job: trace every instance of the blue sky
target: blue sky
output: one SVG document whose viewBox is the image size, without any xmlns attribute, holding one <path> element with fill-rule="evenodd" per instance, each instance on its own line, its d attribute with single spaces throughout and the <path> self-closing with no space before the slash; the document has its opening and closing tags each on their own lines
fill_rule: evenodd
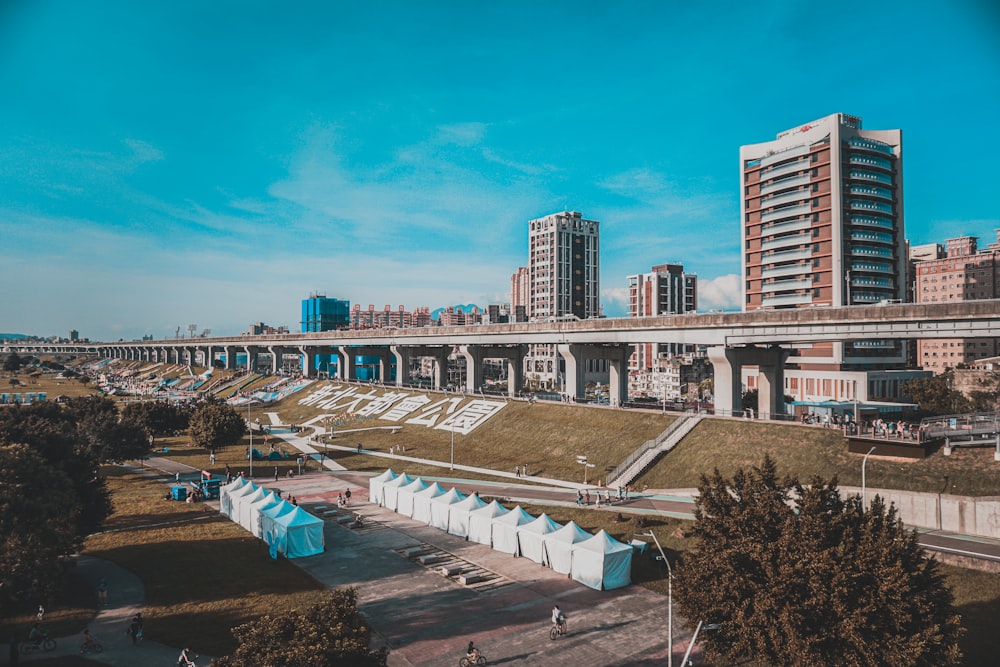
<svg viewBox="0 0 1000 667">
<path fill-rule="evenodd" d="M 739 302 L 739 145 L 770 140 L 781 131 L 838 111 L 860 116 L 868 129 L 903 128 L 907 236 L 915 243 L 937 242 L 964 233 L 992 242 L 1000 222 L 996 183 L 1000 136 L 1000 13 L 992 2 L 595 2 L 284 2 L 164 0 L 96 2 L 0 0 L 0 332 L 64 336 L 73 327 L 94 340 L 168 336 L 192 323 L 219 335 L 240 333 L 254 320 L 298 330 L 300 301 L 314 290 L 362 304 L 413 306 L 507 302 L 510 274 L 527 260 L 527 220 L 571 209 L 601 222 L 602 300 L 607 315 L 624 315 L 626 276 L 665 262 L 681 262 L 700 277 L 702 308 L 735 308 Z"/>
</svg>

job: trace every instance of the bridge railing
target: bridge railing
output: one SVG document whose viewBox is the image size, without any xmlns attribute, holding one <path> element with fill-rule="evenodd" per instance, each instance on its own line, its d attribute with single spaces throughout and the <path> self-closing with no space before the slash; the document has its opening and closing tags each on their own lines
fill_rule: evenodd
<svg viewBox="0 0 1000 667">
<path fill-rule="evenodd" d="M 641 445 L 621 463 L 605 476 L 608 481 L 616 479 L 636 461 L 644 455 L 648 451 L 657 447 L 681 426 L 685 420 L 683 416 L 673 422 L 660 434 L 656 438 L 646 441 Z"/>
<path fill-rule="evenodd" d="M 972 439 L 978 436 L 994 435 L 1000 432 L 1000 411 L 938 416 L 921 419 L 920 428 L 927 438 L 932 439 L 948 438 L 953 440 Z"/>
</svg>

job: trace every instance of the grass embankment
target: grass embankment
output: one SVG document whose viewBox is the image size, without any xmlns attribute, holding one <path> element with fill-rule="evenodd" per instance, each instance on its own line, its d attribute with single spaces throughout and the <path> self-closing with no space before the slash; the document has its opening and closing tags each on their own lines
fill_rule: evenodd
<svg viewBox="0 0 1000 667">
<path fill-rule="evenodd" d="M 727 478 L 738 468 L 759 465 L 768 454 L 776 461 L 780 475 L 793 475 L 805 484 L 812 475 L 830 478 L 836 475 L 842 485 L 860 486 L 862 455 L 849 453 L 840 430 L 798 425 L 712 418 L 703 420 L 677 447 L 643 475 L 636 483 L 659 489 L 696 487 L 702 473 L 708 474 L 717 467 Z M 922 460 L 871 455 L 866 466 L 866 480 L 869 487 L 976 496 L 1000 495 L 1000 486 L 995 479 L 1000 465 L 993 461 L 993 448 L 956 448 L 948 458 L 939 450 Z"/>
</svg>

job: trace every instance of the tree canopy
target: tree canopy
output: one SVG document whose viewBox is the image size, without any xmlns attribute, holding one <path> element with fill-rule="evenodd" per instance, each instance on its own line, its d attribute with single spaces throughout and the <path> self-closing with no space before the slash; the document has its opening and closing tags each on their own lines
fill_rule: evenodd
<svg viewBox="0 0 1000 667">
<path fill-rule="evenodd" d="M 903 391 L 912 401 L 918 404 L 920 412 L 929 416 L 964 413 L 971 411 L 972 405 L 969 399 L 959 391 L 954 388 L 954 369 L 948 369 L 943 373 L 929 377 L 910 380 L 903 383 Z"/>
<path fill-rule="evenodd" d="M 806 487 L 793 478 L 779 480 L 774 461 L 767 457 L 760 467 L 739 471 L 728 481 L 717 471 L 700 479 L 694 534 L 700 545 L 679 567 L 675 592 L 681 614 L 692 621 L 702 620 L 718 627 L 699 636 L 710 655 L 741 664 L 883 666 L 952 665 L 959 664 L 960 621 L 935 560 L 924 558 L 914 532 L 904 528 L 894 508 L 876 497 L 866 513 L 858 496 L 842 499 L 835 478 L 829 482 L 815 476 Z"/>
<path fill-rule="evenodd" d="M 370 632 L 356 609 L 357 594 L 354 588 L 333 590 L 325 599 L 302 612 L 294 611 L 274 616 L 266 615 L 254 621 L 234 628 L 232 632 L 240 645 L 232 654 L 212 661 L 213 667 L 256 667 L 260 665 L 279 667 L 385 667 L 388 653 L 386 649 L 369 650 Z"/>
<path fill-rule="evenodd" d="M 219 402 L 208 402 L 197 408 L 191 416 L 189 422 L 189 434 L 195 444 L 213 451 L 219 448 L 233 444 L 239 441 L 248 428 L 243 418 L 229 405 Z"/>
<path fill-rule="evenodd" d="M 148 437 L 164 436 L 179 430 L 186 430 L 189 425 L 190 412 L 176 404 L 165 401 L 144 401 L 127 404 L 122 411 L 122 422 L 132 424 L 141 428 Z"/>
</svg>

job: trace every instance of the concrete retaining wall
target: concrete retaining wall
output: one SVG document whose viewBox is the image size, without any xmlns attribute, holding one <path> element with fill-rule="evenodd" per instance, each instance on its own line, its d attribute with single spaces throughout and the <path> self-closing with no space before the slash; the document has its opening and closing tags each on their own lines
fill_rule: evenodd
<svg viewBox="0 0 1000 667">
<path fill-rule="evenodd" d="M 869 502 L 878 493 L 886 502 L 895 504 L 901 519 L 905 524 L 912 527 L 943 530 L 956 533 L 1000 539 L 1000 497 L 969 497 L 939 494 L 868 488 L 867 497 Z M 861 494 L 861 489 L 856 487 L 841 487 L 842 494 Z"/>
</svg>

